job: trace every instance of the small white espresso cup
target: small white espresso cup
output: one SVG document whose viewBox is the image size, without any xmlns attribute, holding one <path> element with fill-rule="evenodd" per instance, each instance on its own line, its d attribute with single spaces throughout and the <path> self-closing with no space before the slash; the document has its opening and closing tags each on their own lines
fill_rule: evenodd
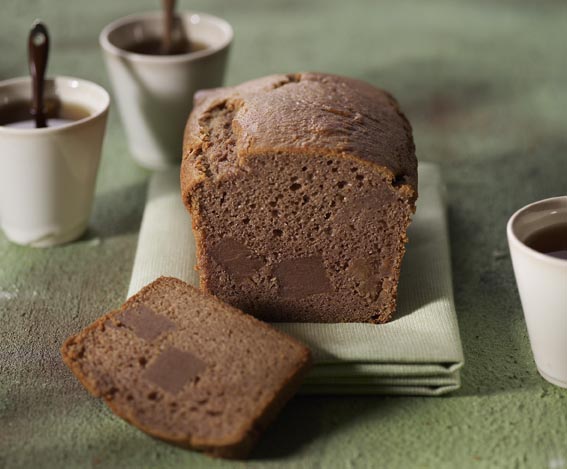
<svg viewBox="0 0 567 469">
<path fill-rule="evenodd" d="M 548 199 L 533 203 L 517 211 L 510 219 L 507 226 L 507 235 L 517 284 L 527 325 L 532 350 L 539 373 L 548 381 L 558 386 L 567 388 L 567 260 L 553 257 L 539 252 L 527 246 L 524 242 L 536 231 L 567 222 L 567 195 Z"/>
<path fill-rule="evenodd" d="M 226 21 L 210 15 L 194 12 L 182 12 L 178 14 L 179 23 L 189 41 L 204 44 L 204 49 L 177 55 L 152 55 L 129 52 L 127 49 L 146 40 L 161 38 L 163 23 L 163 12 L 149 12 L 118 19 L 104 28 L 99 38 L 117 104 L 125 130 L 131 154 L 139 164 L 149 169 L 164 169 L 181 161 L 183 134 L 187 119 L 192 107 L 193 95 L 199 89 L 219 87 L 223 82 L 229 48 L 233 38 L 233 30 Z"/>
<path fill-rule="evenodd" d="M 63 105 L 79 106 L 89 115 L 61 127 L 33 128 L 14 128 L 0 125 L 0 226 L 8 238 L 15 243 L 37 247 L 46 247 L 68 242 L 80 237 L 88 225 L 110 100 L 108 93 L 101 87 L 91 82 L 75 78 L 61 76 L 46 80 L 45 99 L 58 99 Z M 20 102 L 31 102 L 31 83 L 29 77 L 21 77 L 0 82 L 0 108 Z"/>
</svg>

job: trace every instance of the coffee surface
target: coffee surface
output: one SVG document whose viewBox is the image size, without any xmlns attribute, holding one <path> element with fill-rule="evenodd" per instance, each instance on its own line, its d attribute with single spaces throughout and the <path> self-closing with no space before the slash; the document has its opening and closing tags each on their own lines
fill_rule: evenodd
<svg viewBox="0 0 567 469">
<path fill-rule="evenodd" d="M 184 40 L 174 42 L 171 50 L 168 54 L 163 52 L 161 39 L 157 38 L 150 38 L 142 41 L 133 43 L 125 48 L 124 49 L 130 52 L 147 55 L 179 55 L 206 49 L 207 45 L 201 42 Z"/>
<path fill-rule="evenodd" d="M 54 100 L 47 100 L 45 104 L 47 119 L 47 127 L 60 127 L 88 117 L 91 113 L 85 108 L 76 104 L 64 103 Z M 16 101 L 0 107 L 0 126 L 24 129 L 31 129 L 35 128 L 35 121 L 31 113 L 31 103 L 26 101 Z"/>
<path fill-rule="evenodd" d="M 525 240 L 525 244 L 537 251 L 541 253 L 561 259 L 567 260 L 567 223 L 563 223 L 550 226 L 537 231 L 532 234 Z"/>
</svg>

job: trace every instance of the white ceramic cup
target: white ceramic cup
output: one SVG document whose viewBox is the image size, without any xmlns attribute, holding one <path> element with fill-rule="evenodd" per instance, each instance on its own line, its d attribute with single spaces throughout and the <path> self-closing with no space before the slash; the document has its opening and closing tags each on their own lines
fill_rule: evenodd
<svg viewBox="0 0 567 469">
<path fill-rule="evenodd" d="M 131 154 L 138 163 L 149 169 L 164 169 L 181 161 L 183 133 L 192 105 L 194 93 L 200 89 L 219 87 L 223 82 L 229 48 L 233 38 L 233 30 L 226 21 L 210 15 L 194 12 L 182 12 L 178 14 L 181 26 L 189 40 L 205 44 L 205 49 L 184 54 L 163 56 L 133 53 L 124 49 L 145 40 L 161 38 L 164 15 L 160 12 L 149 12 L 126 17 L 115 21 L 104 28 L 99 38 L 117 104 L 125 130 Z"/>
<path fill-rule="evenodd" d="M 88 225 L 110 100 L 108 93 L 100 86 L 84 80 L 68 77 L 58 77 L 46 80 L 45 99 L 55 98 L 61 102 L 82 107 L 88 112 L 88 116 L 64 126 L 38 129 L 23 129 L 0 126 L 0 226 L 8 238 L 15 243 L 39 247 L 45 247 L 69 242 L 81 236 Z M 28 76 L 0 82 L 0 107 L 23 101 L 31 102 L 31 84 Z"/>
<path fill-rule="evenodd" d="M 535 232 L 550 226 L 567 223 L 567 195 L 533 203 L 517 211 L 510 219 L 507 226 L 507 235 L 517 284 L 527 325 L 532 350 L 539 373 L 548 381 L 556 385 L 567 388 L 567 260 L 556 258 L 536 251 L 525 244 L 526 239 Z"/>
</svg>

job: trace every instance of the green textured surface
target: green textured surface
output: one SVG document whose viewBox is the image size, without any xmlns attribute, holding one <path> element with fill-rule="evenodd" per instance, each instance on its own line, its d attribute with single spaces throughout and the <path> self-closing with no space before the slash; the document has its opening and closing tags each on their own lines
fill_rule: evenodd
<svg viewBox="0 0 567 469">
<path fill-rule="evenodd" d="M 562 1 L 419 1 L 244 1 L 196 0 L 181 5 L 226 17 L 235 27 L 236 41 L 229 67 L 229 84 L 269 73 L 317 70 L 357 76 L 391 90 L 400 100 L 414 126 L 419 158 L 441 163 L 449 191 L 449 214 L 456 302 L 466 360 L 461 391 L 445 398 L 294 398 L 268 432 L 249 463 L 231 463 L 214 460 L 155 441 L 113 416 L 101 402 L 90 397 L 61 363 L 58 350 L 63 339 L 124 300 L 143 207 L 148 174 L 128 158 L 123 131 L 113 110 L 109 123 L 91 227 L 85 239 L 65 247 L 42 250 L 19 248 L 0 238 L 0 467 L 118 467 L 122 468 L 227 467 L 298 467 L 479 468 L 490 467 L 567 468 L 567 391 L 549 385 L 538 376 L 531 355 L 505 240 L 505 221 L 514 210 L 531 201 L 567 193 L 567 62 L 564 55 L 567 36 L 567 5 Z M 28 26 L 35 17 L 42 17 L 51 28 L 53 44 L 50 72 L 88 78 L 108 86 L 97 42 L 98 31 L 112 19 L 133 12 L 157 7 L 158 1 L 3 0 L 0 12 L 0 79 L 26 73 L 25 42 Z"/>
</svg>

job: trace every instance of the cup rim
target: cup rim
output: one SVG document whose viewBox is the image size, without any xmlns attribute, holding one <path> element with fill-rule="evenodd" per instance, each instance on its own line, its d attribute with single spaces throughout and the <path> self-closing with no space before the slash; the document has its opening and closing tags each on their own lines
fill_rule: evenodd
<svg viewBox="0 0 567 469">
<path fill-rule="evenodd" d="M 84 86 L 91 87 L 101 94 L 102 101 L 99 109 L 85 117 L 72 122 L 63 126 L 40 128 L 17 128 L 0 126 L 0 134 L 25 135 L 33 135 L 65 132 L 95 120 L 108 111 L 110 104 L 110 95 L 103 87 L 91 81 L 79 78 L 59 75 L 52 77 L 46 77 L 45 82 L 66 83 L 73 87 L 73 81 L 80 86 Z M 31 77 L 27 76 L 23 76 L 0 81 L 0 88 L 7 86 L 26 83 L 31 85 Z"/>
<path fill-rule="evenodd" d="M 566 267 L 567 265 L 567 259 L 561 259 L 541 253 L 525 244 L 517 237 L 513 227 L 516 220 L 526 211 L 538 205 L 555 201 L 563 200 L 567 201 L 567 195 L 563 196 L 558 196 L 540 200 L 524 206 L 517 210 L 509 219 L 506 230 L 509 244 L 523 252 L 541 261 L 550 263 L 557 266 Z"/>
<path fill-rule="evenodd" d="M 196 15 L 201 18 L 217 24 L 225 31 L 226 37 L 222 43 L 215 47 L 207 47 L 206 49 L 182 54 L 170 55 L 154 55 L 135 53 L 121 48 L 113 44 L 109 39 L 109 35 L 119 27 L 138 22 L 144 19 L 160 17 L 164 14 L 160 11 L 152 11 L 137 13 L 116 19 L 104 27 L 99 36 L 99 45 L 106 51 L 116 56 L 138 62 L 161 63 L 176 63 L 194 60 L 206 57 L 213 55 L 226 48 L 230 45 L 234 37 L 234 32 L 232 26 L 227 21 L 222 18 L 209 14 L 191 10 L 184 10 L 176 13 L 185 17 Z"/>
</svg>

